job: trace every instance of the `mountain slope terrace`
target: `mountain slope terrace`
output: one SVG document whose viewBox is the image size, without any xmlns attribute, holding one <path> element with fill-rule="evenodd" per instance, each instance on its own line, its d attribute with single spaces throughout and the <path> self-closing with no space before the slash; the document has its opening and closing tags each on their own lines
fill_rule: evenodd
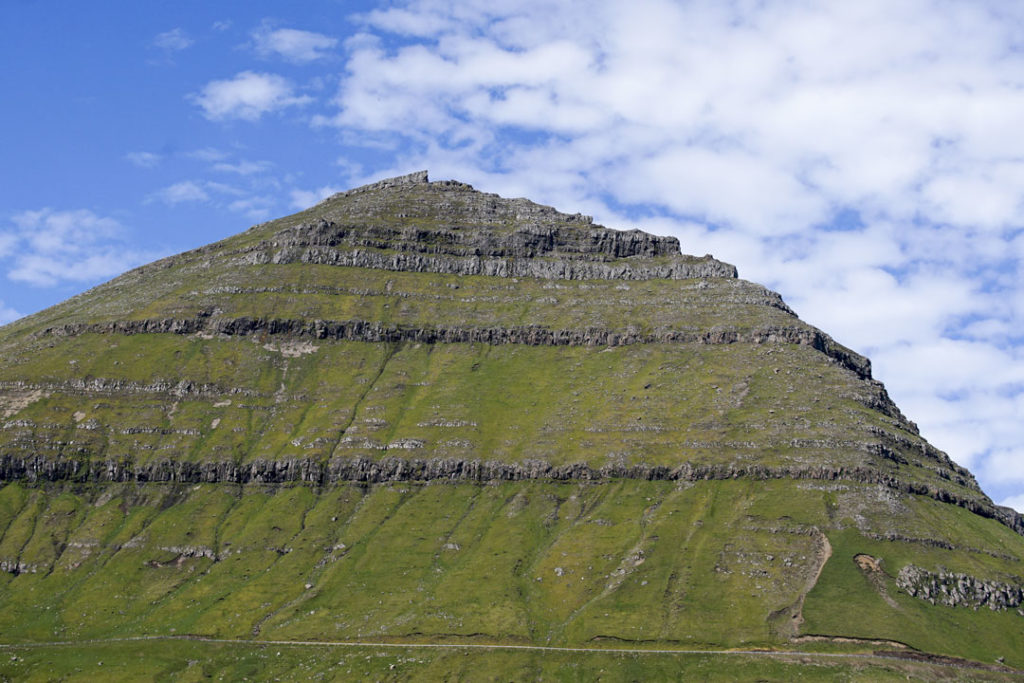
<svg viewBox="0 0 1024 683">
<path fill-rule="evenodd" d="M 696 645 L 787 644 L 809 637 L 850 638 L 1023 666 L 1024 518 L 992 503 L 970 473 L 922 438 L 872 375 L 869 361 L 799 319 L 776 293 L 738 278 L 735 267 L 710 257 L 683 256 L 677 239 L 614 229 L 522 199 L 505 199 L 454 181 L 431 182 L 423 171 L 343 192 L 301 213 L 259 225 L 228 239 L 135 269 L 68 301 L 0 329 L 0 633 L 21 641 L 147 633 L 185 633 L 251 638 L 434 638 L 553 644 L 635 642 Z M 838 601 L 860 606 L 856 614 L 829 608 Z"/>
</svg>

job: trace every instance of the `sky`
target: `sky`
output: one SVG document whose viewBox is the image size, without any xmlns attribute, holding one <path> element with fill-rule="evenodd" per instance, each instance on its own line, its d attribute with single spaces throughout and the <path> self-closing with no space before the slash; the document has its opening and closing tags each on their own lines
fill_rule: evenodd
<svg viewBox="0 0 1024 683">
<path fill-rule="evenodd" d="M 336 191 L 426 168 L 433 179 L 454 178 L 505 197 L 525 196 L 569 213 L 587 213 L 604 226 L 679 236 L 684 253 L 713 256 L 738 266 L 740 276 L 778 290 L 800 317 L 873 360 L 875 376 L 932 443 L 972 470 L 994 501 L 1024 510 L 1024 75 L 1024 3 L 978 0 L 709 0 L 565 0 L 218 2 L 70 2 L 5 0 L 0 74 L 0 324 L 43 309 L 141 263 L 202 245 L 306 207 Z"/>
</svg>

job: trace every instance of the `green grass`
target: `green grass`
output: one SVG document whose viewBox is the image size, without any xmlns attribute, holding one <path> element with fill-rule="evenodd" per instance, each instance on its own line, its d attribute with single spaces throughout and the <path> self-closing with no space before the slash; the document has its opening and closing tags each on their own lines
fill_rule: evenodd
<svg viewBox="0 0 1024 683">
<path fill-rule="evenodd" d="M 0 382 L 32 377 L 38 393 L 0 433 L 0 450 L 12 454 L 104 459 L 221 461 L 385 457 L 384 447 L 406 441 L 422 447 L 397 450 L 401 457 L 478 459 L 513 462 L 536 458 L 556 464 L 584 462 L 592 466 L 645 463 L 651 465 L 756 463 L 768 466 L 863 466 L 972 497 L 978 494 L 937 476 L 936 463 L 920 454 L 920 438 L 869 407 L 873 390 L 808 347 L 795 345 L 648 345 L 614 348 L 399 344 L 320 341 L 310 353 L 290 358 L 243 338 L 213 339 L 173 335 L 110 336 L 87 333 L 0 368 Z M 909 464 L 901 467 L 871 455 L 864 448 L 879 442 L 881 433 L 904 439 L 911 445 L 898 447 Z M 72 383 L 85 376 L 85 390 Z"/>
<path fill-rule="evenodd" d="M 552 678 L 559 680 L 698 678 L 844 679 L 937 674 L 927 665 L 686 656 L 455 651 L 284 649 L 280 655 L 256 643 L 270 639 L 697 648 L 788 647 L 795 633 L 892 640 L 923 650 L 1024 667 L 1020 616 L 934 606 L 899 593 L 892 578 L 906 563 L 1014 583 L 1024 576 L 1024 539 L 1004 526 L 954 506 L 845 480 L 642 481 L 350 484 L 329 487 L 5 482 L 0 495 L 0 642 L 17 643 L 190 634 L 254 641 L 240 646 L 165 641 L 70 646 L 49 660 L 51 650 L 22 648 L 0 663 L 0 678 L 96 678 L 101 654 L 106 678 L 227 678 Z M 341 198 L 198 250 L 143 267 L 47 310 L 0 329 L 0 457 L 82 463 L 323 463 L 360 457 L 632 466 L 754 466 L 870 472 L 987 504 L 983 494 L 940 457 L 882 400 L 885 392 L 811 347 L 784 343 L 647 344 L 613 347 L 339 342 L 266 335 L 43 334 L 49 326 L 167 318 L 359 319 L 399 328 L 540 326 L 555 330 L 607 330 L 632 333 L 740 331 L 779 327 L 811 331 L 759 286 L 736 279 L 624 282 L 465 277 L 300 264 L 247 265 L 252 248 L 269 249 L 279 230 L 321 218 L 361 222 L 379 232 L 409 223 L 427 240 L 447 238 L 436 231 L 484 226 L 502 235 L 517 227 L 511 212 L 475 214 L 482 198 L 413 186 L 390 205 L 364 193 Z M 866 576 L 851 559 L 866 552 L 883 562 L 884 575 Z M 869 646 L 816 641 L 805 646 L 836 652 Z M 820 567 L 827 541 L 833 557 Z"/>
<path fill-rule="evenodd" d="M 887 585 L 899 608 L 889 607 L 851 561 L 860 551 L 879 557 L 891 578 L 908 561 L 927 568 L 943 566 L 984 578 L 1024 575 L 1024 543 L 1004 527 L 925 498 L 899 497 L 918 533 L 937 539 L 973 536 L 973 550 L 948 550 L 920 544 L 877 541 L 870 536 L 888 531 L 883 521 L 860 520 L 861 531 L 851 529 L 852 502 L 878 495 L 878 487 L 850 485 L 847 492 L 808 488 L 794 497 L 796 482 L 719 481 L 687 484 L 622 480 L 596 484 L 560 483 L 342 485 L 320 491 L 303 486 L 50 485 L 38 488 L 9 484 L 0 490 L 0 559 L 17 559 L 35 568 L 26 574 L 0 574 L 0 631 L 7 642 L 188 634 L 245 639 L 435 641 L 599 646 L 621 644 L 683 648 L 781 647 L 789 641 L 777 623 L 784 609 L 797 609 L 821 562 L 817 552 L 821 532 L 831 540 L 834 553 L 805 601 L 802 633 L 896 640 L 922 650 L 990 662 L 1001 656 L 1020 667 L 1021 618 L 1013 612 L 996 613 L 934 606 L 898 593 L 890 578 Z"/>
<path fill-rule="evenodd" d="M 0 681 L 92 681 L 97 679 L 133 681 L 280 681 L 339 680 L 428 681 L 446 680 L 477 681 L 546 680 L 571 682 L 660 680 L 699 681 L 870 681 L 941 680 L 956 681 L 1005 680 L 1005 676 L 975 669 L 959 670 L 935 665 L 878 658 L 868 659 L 817 658 L 797 655 L 773 657 L 737 654 L 654 654 L 488 651 L 455 648 L 449 649 L 267 645 L 243 643 L 210 643 L 179 641 L 145 641 L 82 646 L 22 647 L 0 648 Z"/>
<path fill-rule="evenodd" d="M 804 613 L 806 620 L 803 629 L 805 633 L 895 640 L 925 651 L 951 652 L 954 648 L 959 656 L 987 662 L 1003 657 L 1013 666 L 1024 669 L 1024 656 L 1020 644 L 1024 638 L 1024 619 L 1014 610 L 994 612 L 986 608 L 979 610 L 935 606 L 900 592 L 895 585 L 895 575 L 907 562 L 934 569 L 940 566 L 963 571 L 965 562 L 977 567 L 988 566 L 988 576 L 998 576 L 1002 570 L 1020 582 L 1021 570 L 977 554 L 954 553 L 902 543 L 880 542 L 866 539 L 852 530 L 830 533 L 834 554 L 816 586 L 807 597 Z M 853 561 L 853 555 L 865 552 L 883 560 L 883 582 L 885 593 L 896 605 L 888 604 L 879 588 L 869 580 Z"/>
</svg>

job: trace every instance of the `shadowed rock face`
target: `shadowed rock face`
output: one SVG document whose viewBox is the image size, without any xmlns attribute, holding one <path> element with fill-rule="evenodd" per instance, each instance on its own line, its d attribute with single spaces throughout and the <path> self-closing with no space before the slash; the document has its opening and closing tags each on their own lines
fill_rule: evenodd
<svg viewBox="0 0 1024 683">
<path fill-rule="evenodd" d="M 709 256 L 684 256 L 676 238 L 610 229 L 525 199 L 505 199 L 454 181 L 431 182 L 424 171 L 340 193 L 305 211 L 144 267 L 0 330 L 0 633 L 23 639 L 171 632 L 233 637 L 462 639 L 541 644 L 659 643 L 671 647 L 759 647 L 801 636 L 873 639 L 988 660 L 1024 648 L 1002 619 L 1016 618 L 1024 569 L 1024 518 L 991 502 L 969 472 L 925 440 L 871 374 L 870 361 L 798 318 L 777 293 L 738 278 L 734 267 Z M 967 635 L 947 647 L 945 626 Z"/>
</svg>

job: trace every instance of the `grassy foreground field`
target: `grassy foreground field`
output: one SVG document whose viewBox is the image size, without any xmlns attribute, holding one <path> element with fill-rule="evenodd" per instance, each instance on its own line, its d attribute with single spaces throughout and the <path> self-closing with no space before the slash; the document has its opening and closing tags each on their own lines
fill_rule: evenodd
<svg viewBox="0 0 1024 683">
<path fill-rule="evenodd" d="M 833 637 L 886 641 L 861 647 L 901 651 L 917 650 L 1024 668 L 1022 618 L 1012 610 L 996 612 L 930 604 L 899 591 L 894 577 L 907 562 L 933 570 L 941 567 L 991 579 L 1023 574 L 1018 537 L 1003 525 L 924 497 L 898 494 L 879 486 L 836 482 L 748 481 L 675 482 L 622 480 L 601 482 L 401 483 L 314 488 L 306 485 L 9 484 L 0 490 L 0 556 L 19 556 L 23 565 L 15 572 L 0 574 L 0 633 L 7 644 L 157 636 L 294 641 L 342 641 L 681 649 L 836 647 Z M 129 654 L 185 644 L 103 644 L 133 662 Z M 866 573 L 853 558 L 869 554 L 881 570 Z M 547 666 L 545 657 L 519 654 L 524 666 Z M 85 657 L 87 646 L 66 650 Z M 800 642 L 806 634 L 827 639 Z M 435 653 L 439 662 L 457 661 Z"/>
<path fill-rule="evenodd" d="M 656 653 L 525 651 L 403 646 L 313 645 L 196 642 L 183 640 L 149 640 L 130 642 L 0 648 L 0 681 L 93 681 L 99 679 L 115 681 L 319 681 L 342 680 L 390 681 L 507 681 L 518 680 L 555 681 L 810 681 L 996 681 L 1017 679 L 1010 674 L 976 668 L 872 656 L 870 652 L 840 651 L 812 653 Z"/>
</svg>

